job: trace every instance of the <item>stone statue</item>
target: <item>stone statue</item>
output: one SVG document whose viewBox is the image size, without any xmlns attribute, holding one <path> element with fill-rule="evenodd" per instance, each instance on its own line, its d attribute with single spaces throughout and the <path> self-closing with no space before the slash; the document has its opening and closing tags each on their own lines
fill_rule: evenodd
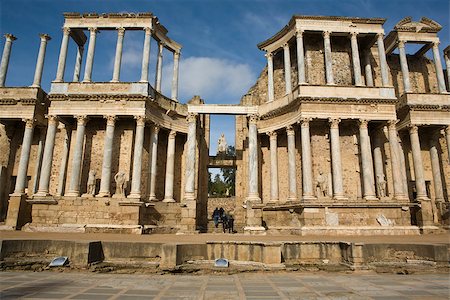
<svg viewBox="0 0 450 300">
<path fill-rule="evenodd" d="M 116 195 L 125 196 L 124 189 L 126 177 L 125 179 L 125 173 L 120 171 L 114 176 L 114 177 L 116 184 Z"/>
<path fill-rule="evenodd" d="M 87 184 L 87 194 L 94 196 L 95 195 L 96 181 L 96 171 L 94 170 L 90 170 L 89 172 Z"/>
<path fill-rule="evenodd" d="M 227 187 L 226 190 L 225 196 L 228 197 L 230 196 L 230 187 Z"/>
<path fill-rule="evenodd" d="M 218 140 L 218 143 L 217 154 L 226 154 L 227 150 L 227 143 L 224 135 L 223 132 Z"/>
<path fill-rule="evenodd" d="M 328 185 L 327 182 L 327 176 L 324 175 L 322 171 L 320 171 L 316 181 L 317 195 L 319 197 L 323 197 L 327 196 Z"/>
<path fill-rule="evenodd" d="M 386 185 L 385 176 L 382 174 L 378 174 L 377 177 L 377 189 L 378 195 L 381 199 L 381 197 L 386 197 Z"/>
</svg>

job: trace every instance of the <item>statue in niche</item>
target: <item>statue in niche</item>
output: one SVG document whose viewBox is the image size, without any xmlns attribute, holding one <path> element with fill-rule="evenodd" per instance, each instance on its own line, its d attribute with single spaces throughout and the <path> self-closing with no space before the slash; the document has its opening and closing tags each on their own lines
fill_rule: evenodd
<svg viewBox="0 0 450 300">
<path fill-rule="evenodd" d="M 217 154 L 226 154 L 227 150 L 227 143 L 224 135 L 223 132 L 218 140 L 218 143 Z"/>
<path fill-rule="evenodd" d="M 125 196 L 125 190 L 124 192 L 126 177 L 124 172 L 119 171 L 114 177 L 116 184 L 116 192 L 115 194 L 119 196 Z"/>
<path fill-rule="evenodd" d="M 386 185 L 385 176 L 382 174 L 378 174 L 377 177 L 377 190 L 379 198 L 386 197 Z"/>
<path fill-rule="evenodd" d="M 87 194 L 94 196 L 95 195 L 96 181 L 96 171 L 94 170 L 90 170 L 89 172 L 87 184 Z"/>
<path fill-rule="evenodd" d="M 328 192 L 327 176 L 324 175 L 322 171 L 319 171 L 319 175 L 317 177 L 316 181 L 317 197 L 326 197 Z"/>
</svg>

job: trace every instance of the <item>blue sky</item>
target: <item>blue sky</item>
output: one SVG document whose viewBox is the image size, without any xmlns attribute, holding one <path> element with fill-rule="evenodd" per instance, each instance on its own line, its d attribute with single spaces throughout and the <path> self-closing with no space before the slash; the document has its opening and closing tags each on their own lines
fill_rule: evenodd
<svg viewBox="0 0 450 300">
<path fill-rule="evenodd" d="M 157 1 L 123 0 L 0 0 L 0 34 L 11 33 L 18 37 L 13 46 L 6 86 L 26 86 L 32 83 L 39 42 L 38 33 L 48 33 L 52 38 L 48 45 L 42 84 L 45 90 L 49 92 L 50 82 L 55 78 L 57 62 L 62 35 L 63 12 L 153 12 L 169 31 L 168 36 L 183 45 L 181 58 L 179 90 L 180 102 L 185 102 L 198 93 L 207 103 L 239 103 L 241 97 L 253 85 L 266 63 L 264 53 L 257 49 L 256 45 L 280 30 L 294 14 L 317 15 L 330 15 L 387 18 L 384 28 L 387 34 L 400 19 L 411 15 L 415 21 L 424 15 L 438 22 L 444 27 L 439 34 L 441 41 L 440 50 L 444 49 L 449 43 L 449 0 L 355 0 L 351 1 L 339 0 L 277 0 L 161 0 Z M 97 35 L 96 53 L 93 71 L 93 81 L 107 81 L 111 80 L 116 39 L 116 33 L 103 31 Z M 125 36 L 121 81 L 139 81 L 142 44 L 144 36 L 142 32 L 127 32 Z M 212 153 L 215 153 L 218 138 L 221 132 L 225 133 L 229 145 L 234 143 L 234 125 L 232 117 L 212 117 Z M 163 92 L 170 96 L 171 56 L 165 51 L 163 78 Z M 75 57 L 75 47 L 72 43 L 68 55 L 65 79 L 71 81 Z M 151 47 L 150 78 L 154 78 L 156 50 L 156 44 L 153 40 Z M 2 50 L 5 41 L 2 37 L 0 44 Z"/>
</svg>

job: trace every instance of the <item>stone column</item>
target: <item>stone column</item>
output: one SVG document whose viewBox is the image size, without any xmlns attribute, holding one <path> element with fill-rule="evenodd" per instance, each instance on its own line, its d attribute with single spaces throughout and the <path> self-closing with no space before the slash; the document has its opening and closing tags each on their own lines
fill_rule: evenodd
<svg viewBox="0 0 450 300">
<path fill-rule="evenodd" d="M 195 200 L 195 180 L 196 174 L 195 170 L 196 158 L 196 120 L 197 114 L 189 113 L 186 119 L 188 123 L 187 146 L 186 168 L 185 171 L 186 179 L 184 196 L 185 200 Z"/>
<path fill-rule="evenodd" d="M 44 63 L 46 48 L 47 42 L 51 39 L 49 35 L 45 34 L 40 34 L 40 45 L 35 72 L 32 87 L 39 87 L 41 86 L 41 82 Z"/>
<path fill-rule="evenodd" d="M 443 186 L 442 182 L 440 165 L 439 158 L 438 150 L 439 140 L 440 134 L 434 134 L 431 136 L 430 143 L 430 153 L 431 163 L 433 178 L 435 194 L 435 201 L 440 202 L 444 202 L 444 197 Z"/>
<path fill-rule="evenodd" d="M 80 73 L 82 61 L 84 49 L 84 46 L 78 46 L 77 49 L 76 61 L 75 63 L 73 77 L 73 82 L 79 82 Z"/>
<path fill-rule="evenodd" d="M 448 157 L 449 163 L 450 161 L 450 126 L 447 126 L 445 129 L 446 142 L 447 142 Z"/>
<path fill-rule="evenodd" d="M 296 171 L 295 138 L 295 131 L 293 127 L 289 125 L 286 129 L 287 133 L 288 153 L 288 163 L 289 185 L 289 192 L 288 201 L 297 201 L 297 194 Z"/>
<path fill-rule="evenodd" d="M 417 196 L 417 200 L 429 200 L 426 190 L 422 157 L 418 131 L 418 125 L 411 125 L 409 129 L 413 159 L 414 171 Z"/>
<path fill-rule="evenodd" d="M 262 202 L 259 196 L 258 185 L 258 146 L 257 127 L 258 115 L 250 115 L 249 118 L 248 144 L 248 148 L 249 176 L 248 174 L 249 179 L 248 194 L 247 201 L 254 202 Z"/>
<path fill-rule="evenodd" d="M 341 160 L 340 146 L 339 135 L 339 127 L 340 119 L 333 119 L 329 118 L 330 126 L 330 136 L 331 154 L 333 181 L 333 197 L 338 200 L 345 199 L 344 195 L 343 186 L 343 182 Z"/>
<path fill-rule="evenodd" d="M 334 81 L 332 63 L 332 55 L 330 37 L 330 32 L 326 31 L 323 32 L 324 44 L 324 49 L 326 78 L 326 83 L 329 85 L 335 85 Z"/>
<path fill-rule="evenodd" d="M 389 86 L 388 67 L 386 59 L 386 55 L 384 46 L 384 42 L 383 38 L 384 34 L 380 33 L 378 34 L 377 35 L 377 42 L 378 50 L 380 65 L 381 72 L 382 86 L 384 87 Z"/>
<path fill-rule="evenodd" d="M 273 71 L 273 53 L 266 53 L 268 69 L 268 102 L 270 102 L 274 100 L 274 90 Z"/>
<path fill-rule="evenodd" d="M 143 53 L 142 64 L 141 73 L 141 77 L 140 82 L 148 82 L 148 68 L 149 64 L 150 46 L 151 36 L 152 32 L 151 28 L 146 27 L 148 28 L 145 28 L 145 35 Z"/>
<path fill-rule="evenodd" d="M 397 120 L 389 120 L 388 123 L 388 131 L 390 148 L 391 164 L 393 181 L 394 195 L 395 200 L 407 200 L 407 193 L 404 188 L 403 184 L 401 168 L 401 157 L 400 146 L 398 142 L 397 132 L 396 125 Z"/>
<path fill-rule="evenodd" d="M 142 162 L 142 156 L 144 139 L 145 123 L 145 116 L 136 116 L 136 127 L 134 148 L 133 161 L 133 167 L 131 187 L 130 196 L 129 194 L 128 198 L 141 199 L 141 184 Z"/>
<path fill-rule="evenodd" d="M 63 82 L 64 80 L 64 76 L 66 61 L 68 45 L 69 40 L 70 28 L 63 28 L 63 38 L 61 44 L 60 53 L 58 62 L 56 78 L 53 82 Z"/>
<path fill-rule="evenodd" d="M 444 50 L 444 55 L 446 67 L 447 73 L 447 82 L 449 90 L 450 92 L 450 46 L 449 46 L 445 49 Z"/>
<path fill-rule="evenodd" d="M 157 92 L 161 93 L 161 86 L 162 74 L 163 54 L 164 44 L 161 42 L 159 42 L 158 45 L 158 53 L 157 60 L 156 71 L 155 88 Z"/>
<path fill-rule="evenodd" d="M 403 80 L 404 90 L 405 94 L 407 92 L 411 92 L 411 88 L 409 76 L 409 72 L 406 54 L 405 49 L 405 42 L 403 41 L 399 41 L 398 44 L 399 54 L 400 58 L 400 62 Z"/>
<path fill-rule="evenodd" d="M 115 124 L 117 117 L 112 115 L 105 117 L 107 121 L 105 134 L 104 141 L 104 147 L 101 178 L 100 187 L 99 193 L 98 193 L 97 197 L 111 197 L 111 188 L 110 190 L 111 180 L 112 157 L 113 147 L 114 138 Z"/>
<path fill-rule="evenodd" d="M 444 75 L 440 57 L 439 49 L 438 44 L 439 46 L 439 42 L 435 42 L 432 47 L 433 51 L 433 55 L 436 72 L 437 79 L 438 83 L 438 87 L 439 93 L 446 93 L 446 89 Z"/>
<path fill-rule="evenodd" d="M 16 37 L 11 34 L 6 34 L 4 35 L 6 39 L 3 51 L 0 67 L 0 87 L 4 87 L 5 85 L 6 78 L 9 62 L 12 44 L 13 41 L 17 39 Z"/>
<path fill-rule="evenodd" d="M 179 64 L 180 52 L 174 52 L 174 56 L 173 75 L 172 85 L 171 94 L 171 99 L 175 101 L 177 101 L 178 95 L 178 82 Z"/>
<path fill-rule="evenodd" d="M 56 196 L 60 196 L 64 195 L 65 185 L 65 181 L 67 168 L 67 164 L 69 155 L 71 136 L 71 131 L 72 129 L 67 125 L 65 125 L 65 132 L 66 130 L 64 141 L 61 157 L 61 160 L 59 172 L 58 185 Z"/>
<path fill-rule="evenodd" d="M 298 85 L 306 83 L 306 74 L 305 69 L 304 54 L 303 35 L 303 31 L 299 30 L 300 31 L 296 31 L 297 51 L 298 74 Z"/>
<path fill-rule="evenodd" d="M 14 193 L 13 195 L 21 195 L 25 194 L 25 189 L 27 178 L 27 173 L 30 153 L 33 136 L 34 126 L 34 119 L 24 119 L 25 127 L 20 157 L 16 182 Z"/>
<path fill-rule="evenodd" d="M 96 38 L 97 28 L 89 28 L 90 34 L 88 49 L 84 76 L 83 82 L 91 82 L 92 69 L 95 50 Z"/>
<path fill-rule="evenodd" d="M 283 45 L 284 55 L 284 61 L 285 81 L 285 92 L 286 94 L 290 94 L 292 92 L 291 81 L 291 68 L 290 55 L 289 44 L 287 43 Z"/>
<path fill-rule="evenodd" d="M 83 149 L 84 145 L 85 132 L 85 128 L 87 121 L 87 117 L 83 115 L 78 115 L 80 116 L 76 116 L 77 122 L 76 139 L 76 143 L 73 152 L 71 172 L 70 181 L 69 191 L 67 192 L 66 196 L 78 197 L 80 194 L 80 176 L 82 164 Z"/>
<path fill-rule="evenodd" d="M 115 56 L 113 73 L 113 77 L 111 81 L 112 82 L 119 82 L 120 80 L 120 71 L 122 56 L 123 43 L 125 32 L 125 28 L 118 28 L 117 30 L 118 34 L 118 38 L 117 39 Z"/>
<path fill-rule="evenodd" d="M 35 162 L 33 177 L 34 178 L 33 182 L 32 187 L 29 191 L 34 194 L 38 191 L 40 177 L 41 175 L 41 171 L 43 155 L 44 150 L 45 136 L 46 134 L 43 128 L 39 128 L 39 136 L 38 147 Z"/>
<path fill-rule="evenodd" d="M 409 199 L 409 187 L 408 180 L 406 172 L 406 166 L 405 157 L 404 153 L 402 140 L 399 133 L 397 140 L 399 153 L 401 170 L 401 174 L 403 189 L 405 195 L 408 195 L 408 201 Z"/>
<path fill-rule="evenodd" d="M 278 176 L 278 172 L 277 141 L 277 132 L 273 131 L 266 134 L 269 136 L 270 142 L 270 173 L 271 191 L 270 202 L 278 202 L 279 200 Z"/>
<path fill-rule="evenodd" d="M 365 72 L 366 82 L 366 86 L 371 87 L 375 86 L 374 85 L 372 70 L 372 68 L 370 60 L 370 53 L 371 55 L 370 49 L 368 49 L 364 51 L 364 60 L 365 68 L 364 66 Z"/>
<path fill-rule="evenodd" d="M 301 118 L 301 132 L 302 154 L 302 172 L 303 194 L 303 200 L 306 201 L 316 199 L 314 195 L 313 185 L 312 162 L 311 149 L 310 134 L 310 130 L 309 125 L 312 118 Z"/>
<path fill-rule="evenodd" d="M 358 86 L 362 86 L 361 69 L 360 64 L 359 51 L 358 47 L 357 34 L 356 32 L 352 32 L 351 35 L 351 39 L 352 59 L 353 66 L 355 85 Z"/>
<path fill-rule="evenodd" d="M 57 128 L 58 120 L 56 116 L 50 115 L 48 118 L 48 126 L 45 143 L 43 158 L 40 177 L 39 183 L 39 187 L 36 196 L 49 196 L 49 186 L 52 166 L 53 160 L 53 153 L 54 149 L 56 132 Z"/>
<path fill-rule="evenodd" d="M 158 135 L 160 127 L 156 125 L 153 125 L 152 128 L 150 146 L 151 152 L 151 157 L 149 161 L 149 168 L 150 172 L 149 177 L 150 181 L 149 184 L 150 188 L 149 193 L 149 201 L 157 201 L 155 188 L 156 186 L 157 158 L 158 140 Z"/>
<path fill-rule="evenodd" d="M 364 188 L 363 198 L 366 200 L 376 200 L 374 184 L 373 161 L 371 151 L 370 140 L 368 132 L 368 121 L 361 119 L 359 122 L 360 146 L 362 171 L 363 179 L 363 190 Z"/>
<path fill-rule="evenodd" d="M 175 145 L 176 131 L 172 130 L 171 130 L 168 137 L 167 157 L 166 166 L 165 189 L 165 195 L 163 201 L 164 202 L 175 202 L 173 195 L 174 172 L 175 149 Z"/>
<path fill-rule="evenodd" d="M 377 187 L 381 184 L 380 180 L 385 182 L 384 186 L 386 187 L 386 177 L 385 176 L 384 172 L 383 153 L 382 155 L 383 149 L 383 144 L 381 140 L 380 134 L 384 132 L 382 131 L 377 131 L 374 135 L 374 143 L 373 156 L 375 172 L 375 186 Z M 378 197 L 381 198 L 386 196 L 386 188 L 385 189 L 385 194 L 380 194 L 380 190 L 376 188 Z"/>
</svg>

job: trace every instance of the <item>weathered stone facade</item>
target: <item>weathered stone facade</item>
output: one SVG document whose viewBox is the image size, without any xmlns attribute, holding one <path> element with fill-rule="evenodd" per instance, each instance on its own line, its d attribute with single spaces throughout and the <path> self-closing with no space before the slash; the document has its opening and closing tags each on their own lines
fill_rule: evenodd
<svg viewBox="0 0 450 300">
<path fill-rule="evenodd" d="M 295 16 L 279 33 L 257 46 L 266 52 L 268 63 L 239 105 L 208 105 L 198 96 L 183 104 L 178 102 L 178 67 L 181 45 L 167 37 L 167 31 L 151 13 L 98 15 L 67 13 L 65 17 L 60 55 L 55 79 L 48 94 L 39 87 L 45 50 L 49 35 L 42 35 L 35 77 L 31 87 L 3 87 L 14 35 L 7 34 L 0 72 L 0 214 L 6 228 L 38 231 L 127 232 L 133 233 L 206 231 L 211 213 L 208 198 L 208 167 L 236 167 L 236 196 L 227 210 L 233 210 L 236 229 L 252 234 L 416 234 L 436 231 L 449 226 L 450 157 L 450 98 L 440 60 L 437 34 L 441 26 L 426 17 L 415 23 L 406 17 L 384 38 L 384 19 L 366 18 Z M 236 157 L 209 156 L 209 114 L 236 114 Z M 91 77 L 98 28 L 117 31 L 117 45 L 111 82 L 92 82 Z M 123 39 L 128 30 L 141 30 L 145 37 L 143 52 L 141 78 L 140 82 L 120 82 L 120 71 Z M 162 48 L 172 51 L 174 66 L 170 99 L 161 94 Z M 70 38 L 76 42 L 78 52 L 72 81 L 64 79 L 68 42 Z M 148 78 L 150 38 L 158 42 L 157 72 L 154 86 Z M 424 44 L 415 55 L 407 55 L 404 50 L 404 42 Z M 423 55 L 432 48 L 433 60 Z M 86 66 L 82 77 L 81 68 L 83 58 Z M 400 54 L 392 54 L 397 47 Z"/>
</svg>

